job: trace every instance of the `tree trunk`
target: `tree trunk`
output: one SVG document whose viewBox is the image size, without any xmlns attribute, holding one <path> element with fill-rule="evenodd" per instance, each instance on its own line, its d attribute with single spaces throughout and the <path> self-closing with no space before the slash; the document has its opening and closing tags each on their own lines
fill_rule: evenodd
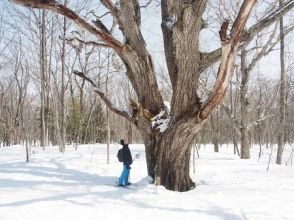
<svg viewBox="0 0 294 220">
<path fill-rule="evenodd" d="M 241 79 L 240 94 L 241 114 L 241 129 L 240 127 L 241 135 L 241 159 L 249 159 L 250 157 L 250 149 L 248 137 L 248 108 L 249 104 L 248 99 L 248 88 L 249 72 L 247 68 L 246 67 L 246 56 L 247 52 L 244 48 L 241 53 L 241 71 L 242 75 Z"/>
<path fill-rule="evenodd" d="M 40 32 L 41 36 L 40 41 L 40 62 L 41 86 L 41 115 L 40 119 L 41 119 L 40 139 L 40 146 L 44 148 L 42 149 L 45 149 L 45 135 L 46 131 L 45 124 L 45 87 L 44 89 L 45 73 L 46 69 L 45 64 L 45 22 L 45 10 L 42 10 L 41 21 L 41 28 Z"/>
<path fill-rule="evenodd" d="M 127 121 L 126 122 L 127 137 L 128 143 L 132 143 L 133 141 L 133 135 L 132 126 L 131 122 Z"/>
<path fill-rule="evenodd" d="M 220 146 L 219 139 L 219 116 L 218 109 L 216 109 L 216 115 L 214 118 L 212 113 L 211 115 L 211 119 L 212 131 L 213 132 L 212 136 L 214 148 L 214 152 L 219 152 L 219 144 Z"/>
<path fill-rule="evenodd" d="M 157 161 L 156 154 L 157 156 L 158 145 L 160 141 L 156 134 L 155 133 L 151 134 L 146 133 L 144 130 L 140 130 L 144 142 L 145 148 L 146 157 L 147 169 L 148 175 L 153 178 L 154 181 L 155 179 L 155 169 Z"/>
<path fill-rule="evenodd" d="M 111 163 L 110 162 L 110 149 L 111 135 L 110 118 L 110 111 L 108 107 L 106 107 L 106 115 L 107 131 L 107 164 Z M 107 74 L 106 81 L 106 94 L 108 94 L 108 83 L 109 77 Z"/>
<path fill-rule="evenodd" d="M 187 122 L 178 122 L 162 133 L 161 132 L 157 132 L 147 135 L 145 131 L 141 132 L 144 140 L 148 173 L 154 180 L 157 185 L 162 185 L 171 190 L 183 192 L 192 189 L 195 185 L 190 177 L 190 160 L 192 143 L 194 138 L 197 133 L 205 124 L 206 120 L 204 120 L 196 125 L 194 120 Z"/>
<path fill-rule="evenodd" d="M 46 39 L 46 30 L 45 23 L 46 15 L 45 10 L 42 10 L 41 14 L 40 41 L 40 62 L 41 84 L 41 129 L 40 144 L 45 150 L 45 146 L 48 146 L 48 131 L 49 109 L 49 80 L 47 68 L 47 64 Z"/>
<path fill-rule="evenodd" d="M 284 149 L 284 137 L 285 117 L 285 60 L 284 53 L 285 55 L 284 42 L 284 35 L 283 18 L 280 18 L 280 64 L 281 68 L 280 81 L 280 105 L 279 120 L 278 139 L 278 148 L 277 153 L 276 164 L 281 164 L 282 162 L 282 157 Z M 283 1 L 279 0 L 279 5 L 281 6 Z"/>
<path fill-rule="evenodd" d="M 234 148 L 234 156 L 237 152 L 238 154 L 239 157 L 240 155 L 240 154 L 238 146 L 237 139 L 236 135 L 237 135 L 236 129 L 237 129 L 233 120 L 232 119 L 230 124 L 231 126 L 231 137 L 233 142 Z M 236 103 L 233 100 L 233 92 L 232 81 L 230 81 L 230 101 L 231 111 L 229 115 L 229 118 L 231 114 L 235 120 L 236 117 L 236 112 L 234 103 Z M 237 90 L 235 96 L 237 97 Z M 236 77 L 238 77 L 238 74 L 236 74 Z"/>
<path fill-rule="evenodd" d="M 63 19 L 63 34 L 62 49 L 61 60 L 62 64 L 61 73 L 61 92 L 60 96 L 61 112 L 60 134 L 61 140 L 61 146 L 59 146 L 59 151 L 63 153 L 65 152 L 66 136 L 66 126 L 65 107 L 65 63 L 66 45 L 65 39 L 67 31 L 67 21 L 65 16 Z M 68 1 L 66 0 L 64 2 L 65 7 L 66 6 Z"/>
</svg>

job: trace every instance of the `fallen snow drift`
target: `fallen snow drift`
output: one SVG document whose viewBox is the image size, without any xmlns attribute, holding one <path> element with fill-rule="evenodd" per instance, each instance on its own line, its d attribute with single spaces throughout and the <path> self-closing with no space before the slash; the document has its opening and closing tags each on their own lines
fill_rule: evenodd
<svg viewBox="0 0 294 220">
<path fill-rule="evenodd" d="M 0 148 L 0 220 L 100 220 L 117 219 L 140 220 L 185 220 L 294 220 L 294 168 L 290 166 L 271 164 L 269 172 L 266 172 L 268 156 L 264 155 L 261 160 L 257 163 L 257 151 L 253 151 L 253 159 L 247 160 L 241 160 L 232 154 L 232 147 L 223 146 L 218 153 L 212 152 L 213 146 L 202 147 L 199 152 L 201 157 L 196 160 L 196 174 L 190 173 L 197 185 L 196 189 L 183 193 L 167 191 L 162 187 L 157 187 L 149 183 L 147 176 L 144 150 L 143 145 L 129 145 L 134 157 L 137 152 L 141 154 L 140 158 L 134 161 L 131 172 L 131 180 L 134 184 L 135 190 L 113 187 L 120 173 L 122 165 L 118 162 L 116 156 L 118 145 L 111 146 L 111 163 L 106 165 L 106 145 L 88 145 L 79 147 L 75 152 L 71 147 L 67 147 L 65 154 L 60 154 L 55 146 L 44 150 L 34 147 L 30 163 L 25 163 L 25 149 L 21 145 L 7 148 Z M 289 150 L 283 154 L 285 159 L 289 157 Z"/>
</svg>

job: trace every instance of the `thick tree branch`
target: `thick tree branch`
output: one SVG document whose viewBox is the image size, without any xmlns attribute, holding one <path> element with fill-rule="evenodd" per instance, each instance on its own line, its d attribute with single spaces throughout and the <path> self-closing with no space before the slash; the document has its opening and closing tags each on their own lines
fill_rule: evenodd
<svg viewBox="0 0 294 220">
<path fill-rule="evenodd" d="M 204 105 L 199 113 L 199 119 L 206 119 L 208 116 L 218 104 L 220 104 L 224 97 L 229 83 L 229 81 L 233 71 L 234 60 L 236 55 L 240 40 L 243 33 L 246 22 L 254 5 L 256 2 L 256 0 L 248 0 L 243 2 L 239 13 L 233 25 L 230 35 L 231 38 L 228 43 L 227 41 L 223 41 L 222 52 L 222 56 L 221 63 L 219 69 L 218 74 L 213 90 L 211 94 Z M 222 32 L 219 33 L 222 34 Z"/>
<path fill-rule="evenodd" d="M 294 8 L 294 1 L 292 0 L 288 0 L 287 2 L 283 4 L 284 5 L 280 7 L 268 15 L 250 28 L 244 33 L 243 34 L 241 42 L 247 43 L 251 41 L 257 34 L 266 28 L 267 28 L 287 13 L 292 9 Z M 202 59 L 201 72 L 205 71 L 208 67 L 219 61 L 221 57 L 221 52 L 222 50 L 223 49 L 219 48 L 209 53 L 202 53 L 201 55 Z"/>
<path fill-rule="evenodd" d="M 190 115 L 196 115 L 200 108 L 201 103 L 195 91 L 198 89 L 198 80 L 200 75 L 198 70 L 200 61 L 199 46 L 199 34 L 203 27 L 203 21 L 202 16 L 206 7 L 207 0 L 191 1 L 165 0 L 161 0 L 162 21 L 161 25 L 163 36 L 166 61 L 169 75 L 173 90 L 171 105 L 171 123 L 179 118 Z"/>
<path fill-rule="evenodd" d="M 123 27 L 122 23 L 120 19 L 120 11 L 118 7 L 114 4 L 113 3 L 111 0 L 100 0 L 100 1 L 110 12 L 113 16 L 115 21 L 115 23 L 117 23 L 122 31 L 123 31 Z"/>
<path fill-rule="evenodd" d="M 104 102 L 109 109 L 113 112 L 123 117 L 132 123 L 137 126 L 137 123 L 135 119 L 130 116 L 128 112 L 125 111 L 114 106 L 112 102 L 108 99 L 105 94 L 99 87 L 95 82 L 95 81 L 85 74 L 81 72 L 77 71 L 74 71 L 73 73 L 78 76 L 87 81 L 94 87 L 94 93 L 95 91 Z"/>
<path fill-rule="evenodd" d="M 106 44 L 107 44 L 114 49 L 117 53 L 121 53 L 122 48 L 122 44 L 116 39 L 103 30 L 101 29 L 96 28 L 91 25 L 86 21 L 83 19 L 73 11 L 67 7 L 54 0 L 11 0 L 16 3 L 27 7 L 43 9 L 47 9 L 57 13 L 61 14 L 70 19 L 77 25 L 82 28 L 86 30 L 100 39 Z"/>
<path fill-rule="evenodd" d="M 123 19 L 122 20 L 122 24 L 124 28 L 124 32 L 125 44 L 123 48 L 122 55 L 121 57 L 126 67 L 126 73 L 131 82 L 133 87 L 137 94 L 139 103 L 143 106 L 142 107 L 149 110 L 149 112 L 155 115 L 159 113 L 160 109 L 163 104 L 162 97 L 159 91 L 157 82 L 156 80 L 155 71 L 152 59 L 146 47 L 146 44 L 140 29 L 141 18 L 140 11 L 140 6 L 137 0 L 120 0 L 120 15 Z"/>
<path fill-rule="evenodd" d="M 138 0 L 121 0 L 121 7 L 120 12 L 121 10 L 121 15 L 124 19 L 123 18 L 122 24 L 124 28 L 124 35 L 126 44 L 128 44 L 139 56 L 143 57 L 148 56 L 148 52 L 146 48 L 146 44 L 140 29 L 141 21 L 140 6 L 138 2 Z"/>
<path fill-rule="evenodd" d="M 209 53 L 200 53 L 201 58 L 201 62 L 200 71 L 201 72 L 205 71 L 206 69 L 214 64 L 220 60 L 222 51 L 222 48 L 219 48 Z"/>
</svg>

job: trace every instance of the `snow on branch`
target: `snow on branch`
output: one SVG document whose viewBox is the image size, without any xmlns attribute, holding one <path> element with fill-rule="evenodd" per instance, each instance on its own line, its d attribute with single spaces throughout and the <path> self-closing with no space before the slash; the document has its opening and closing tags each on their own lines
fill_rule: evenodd
<svg viewBox="0 0 294 220">
<path fill-rule="evenodd" d="M 164 22 L 163 20 L 163 25 L 169 30 L 171 30 L 176 22 L 176 17 L 174 13 L 173 15 L 170 15 Z"/>
<path fill-rule="evenodd" d="M 151 119 L 152 123 L 152 127 L 155 129 L 160 129 L 158 130 L 162 133 L 167 129 L 170 119 L 166 110 L 162 110 L 160 113 Z"/>
</svg>

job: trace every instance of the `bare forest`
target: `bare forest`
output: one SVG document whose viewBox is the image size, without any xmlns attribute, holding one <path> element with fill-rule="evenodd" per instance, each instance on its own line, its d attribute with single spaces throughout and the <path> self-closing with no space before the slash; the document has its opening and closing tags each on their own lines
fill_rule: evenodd
<svg viewBox="0 0 294 220">
<path fill-rule="evenodd" d="M 120 139 L 125 139 L 130 143 L 143 143 L 145 147 L 148 175 L 153 178 L 154 183 L 175 191 L 187 191 L 195 187 L 189 175 L 191 152 L 199 149 L 200 145 L 213 143 L 215 152 L 229 144 L 235 145 L 231 152 L 243 159 L 249 159 L 251 147 L 258 145 L 261 157 L 265 150 L 277 149 L 271 159 L 282 165 L 283 151 L 285 144 L 294 145 L 294 0 L 257 1 L 253 0 L 223 0 L 219 1 L 195 0 L 116 0 L 85 1 L 67 0 L 1 0 L 0 5 L 0 136 L 1 148 L 22 144 L 26 149 L 27 163 L 34 148 L 46 149 L 58 145 L 60 153 L 65 153 L 68 148 L 78 149 L 80 144 L 103 143 L 118 143 Z"/>
</svg>

